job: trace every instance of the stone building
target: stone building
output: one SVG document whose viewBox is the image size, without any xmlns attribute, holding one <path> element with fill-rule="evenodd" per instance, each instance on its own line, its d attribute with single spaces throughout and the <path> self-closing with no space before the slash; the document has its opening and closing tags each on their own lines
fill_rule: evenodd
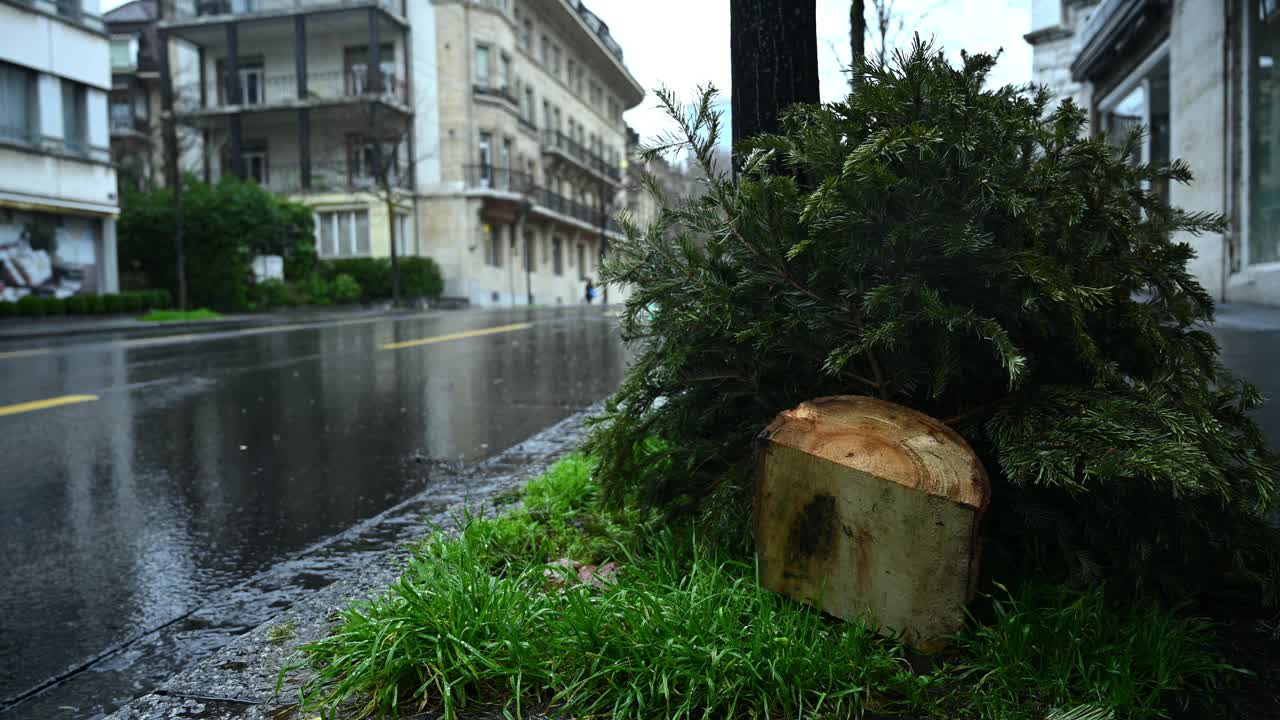
<svg viewBox="0 0 1280 720">
<path fill-rule="evenodd" d="M 116 244 L 117 186 L 109 149 L 107 96 L 111 86 L 107 38 L 95 0 L 0 0 L 0 24 L 5 42 L 0 43 L 0 300 L 15 300 L 28 295 L 65 297 L 77 293 L 108 293 L 117 291 Z"/>
<path fill-rule="evenodd" d="M 1266 0 L 1033 0 L 1033 26 L 1026 38 L 1033 46 L 1033 79 L 1048 86 L 1059 98 L 1072 97 L 1089 112 L 1091 130 L 1116 137 L 1138 124 L 1148 128 L 1140 159 L 1155 162 L 1179 157 L 1190 165 L 1196 176 L 1193 183 L 1162 188 L 1172 203 L 1190 210 L 1224 213 L 1232 225 L 1226 233 L 1183 238 L 1197 250 L 1189 269 L 1215 297 L 1228 301 L 1280 305 L 1280 154 L 1274 150 L 1280 140 L 1280 69 L 1275 66 L 1280 44 L 1280 2 Z"/>
<path fill-rule="evenodd" d="M 393 234 L 400 256 L 432 256 L 444 270 L 446 296 L 478 304 L 567 304 L 581 301 L 586 280 L 594 277 L 610 237 L 619 237 L 610 215 L 617 209 L 627 146 L 622 113 L 644 97 L 604 22 L 577 0 L 179 0 L 158 22 L 162 41 L 198 58 L 189 68 L 176 67 L 172 74 L 178 121 L 201 134 L 192 152 L 209 181 L 231 174 L 252 180 L 315 208 L 320 257 L 388 257 Z"/>
</svg>

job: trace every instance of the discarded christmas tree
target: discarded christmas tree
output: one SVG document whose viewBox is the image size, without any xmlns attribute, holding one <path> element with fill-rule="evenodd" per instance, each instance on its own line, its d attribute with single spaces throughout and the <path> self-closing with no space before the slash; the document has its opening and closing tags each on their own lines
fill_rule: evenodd
<svg viewBox="0 0 1280 720">
<path fill-rule="evenodd" d="M 1068 103 L 1050 111 L 1046 93 L 1016 88 L 983 89 L 995 58 L 976 54 L 953 68 L 932 48 L 918 44 L 888 67 L 864 67 L 853 94 L 840 104 L 793 107 L 779 136 L 758 136 L 736 181 L 711 165 L 721 129 L 710 90 L 686 110 L 668 93 L 661 97 L 681 131 L 653 153 L 688 147 L 709 176 L 706 194 L 692 203 L 661 197 L 667 209 L 651 228 L 627 227 L 627 240 L 614 244 L 603 277 L 634 288 L 621 321 L 625 336 L 637 343 L 637 358 L 590 440 L 604 487 L 615 502 L 636 502 L 702 516 L 723 540 L 747 528 L 753 438 L 777 412 L 818 396 L 861 393 L 905 404 L 947 422 L 975 446 L 993 477 L 987 557 L 994 573 L 1027 567 L 1183 596 L 1201 589 L 1236 588 L 1275 597 L 1277 538 L 1262 519 L 1275 503 L 1277 465 L 1247 412 L 1262 401 L 1255 389 L 1224 371 L 1204 323 L 1213 319 L 1213 300 L 1185 269 L 1192 252 L 1180 233 L 1221 232 L 1223 217 L 1171 208 L 1153 188 L 1190 180 L 1190 170 L 1178 161 L 1162 167 L 1134 161 L 1141 137 L 1105 138 L 1082 134 L 1086 114 Z"/>
</svg>

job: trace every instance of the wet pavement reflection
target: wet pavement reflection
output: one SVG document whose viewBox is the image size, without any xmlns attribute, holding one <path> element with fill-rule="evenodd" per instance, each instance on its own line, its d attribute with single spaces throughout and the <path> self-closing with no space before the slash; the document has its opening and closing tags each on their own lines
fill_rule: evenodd
<svg viewBox="0 0 1280 720">
<path fill-rule="evenodd" d="M 596 308 L 453 313 L 285 331 L 234 333 L 175 342 L 119 342 L 60 346 L 50 355 L 0 360 L 0 406 L 72 394 L 97 395 L 94 402 L 0 417 L 0 699 L 11 699 L 199 606 L 202 598 L 240 582 L 430 486 L 439 461 L 481 459 L 608 395 L 620 381 L 626 358 L 613 320 Z M 395 350 L 383 345 L 522 322 L 532 327 Z M 117 688 L 109 702 L 129 699 L 138 688 Z M 22 716 L 30 703 L 13 707 L 12 716 Z M 71 705 L 65 717 L 84 717 Z"/>
</svg>

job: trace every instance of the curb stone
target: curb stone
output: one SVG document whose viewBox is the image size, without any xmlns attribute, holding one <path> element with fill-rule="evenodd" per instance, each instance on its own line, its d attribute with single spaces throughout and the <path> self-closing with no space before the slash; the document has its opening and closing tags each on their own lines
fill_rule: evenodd
<svg viewBox="0 0 1280 720">
<path fill-rule="evenodd" d="M 404 543 L 431 525 L 453 528 L 456 516 L 463 508 L 476 508 L 544 471 L 554 462 L 577 447 L 585 431 L 585 420 L 601 408 L 597 405 L 574 414 L 517 445 L 459 475 L 467 485 L 448 497 L 448 503 L 429 503 L 426 511 L 413 501 L 428 495 L 439 498 L 443 488 L 436 486 L 371 520 L 375 524 L 389 523 L 417 528 L 406 539 L 367 562 L 360 572 L 308 593 L 306 597 L 227 645 L 203 661 L 177 674 L 151 692 L 138 698 L 108 716 L 107 720 L 281 720 L 303 717 L 294 711 L 300 688 L 310 674 L 302 670 L 289 674 L 277 693 L 278 671 L 295 660 L 300 646 L 323 637 L 331 630 L 334 613 L 352 600 L 392 584 L 406 555 Z M 504 716 L 500 708 L 466 713 L 468 720 L 497 720 Z M 270 637 L 274 628 L 291 625 L 295 630 L 287 640 L 273 642 Z M 440 717 L 438 712 L 401 716 L 429 720 Z M 526 712 L 525 717 L 535 720 L 544 716 Z M 411 507 L 410 513 L 396 512 L 406 506 Z"/>
</svg>

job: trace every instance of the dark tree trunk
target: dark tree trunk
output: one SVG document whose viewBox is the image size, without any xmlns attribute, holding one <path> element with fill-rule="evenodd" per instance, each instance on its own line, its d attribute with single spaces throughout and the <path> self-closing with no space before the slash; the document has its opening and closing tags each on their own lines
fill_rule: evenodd
<svg viewBox="0 0 1280 720">
<path fill-rule="evenodd" d="M 865 57 L 866 24 L 865 17 L 865 0 L 853 0 L 851 4 L 850 18 L 851 46 L 852 51 L 850 64 L 851 68 L 850 81 L 851 86 L 856 86 L 858 79 L 858 69 L 860 61 Z"/>
<path fill-rule="evenodd" d="M 179 309 L 186 311 L 188 301 L 185 268 L 183 201 L 183 187 L 174 108 L 173 78 L 170 66 L 168 34 L 162 29 L 158 34 L 158 48 L 156 56 L 160 73 L 162 112 L 163 148 L 166 181 L 174 194 L 174 241 L 177 300 Z M 157 15 L 160 20 L 165 20 L 165 2 L 157 4 Z"/>
<path fill-rule="evenodd" d="M 795 103 L 818 103 L 819 95 L 815 0 L 730 0 L 731 36 L 732 96 L 731 109 L 732 136 L 735 147 L 742 140 L 761 133 L 777 132 L 780 128 L 779 116 L 782 110 Z"/>
</svg>

